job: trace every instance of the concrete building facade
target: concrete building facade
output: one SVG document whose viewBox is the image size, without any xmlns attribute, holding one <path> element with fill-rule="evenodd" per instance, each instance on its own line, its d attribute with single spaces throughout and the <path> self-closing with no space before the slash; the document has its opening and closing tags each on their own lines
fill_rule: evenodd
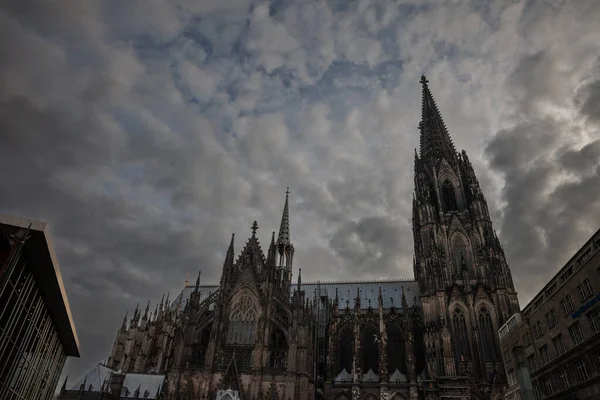
<svg viewBox="0 0 600 400">
<path fill-rule="evenodd" d="M 526 399 L 529 386 L 536 400 L 564 399 L 583 400 L 600 399 L 600 229 L 575 254 L 521 312 L 514 315 L 498 330 L 509 388 L 506 392 L 506 400 Z M 530 377 L 522 377 L 523 373 Z"/>
<path fill-rule="evenodd" d="M 79 357 L 79 346 L 59 268 L 53 248 L 47 225 L 42 222 L 16 217 L 0 215 L 0 400 L 47 400 L 52 398 L 67 356 Z"/>
</svg>

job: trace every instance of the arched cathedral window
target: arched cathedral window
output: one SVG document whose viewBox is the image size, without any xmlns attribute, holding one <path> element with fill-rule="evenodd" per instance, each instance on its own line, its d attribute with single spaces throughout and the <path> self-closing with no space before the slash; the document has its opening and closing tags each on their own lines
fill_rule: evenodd
<svg viewBox="0 0 600 400">
<path fill-rule="evenodd" d="M 401 373 L 406 374 L 405 353 L 405 346 L 403 333 L 397 323 L 392 323 L 387 326 L 387 359 L 388 371 L 392 375 L 397 368 Z"/>
<path fill-rule="evenodd" d="M 422 231 L 422 244 L 423 248 L 424 256 L 428 256 L 431 254 L 432 240 L 432 236 L 431 231 L 428 227 Z"/>
<path fill-rule="evenodd" d="M 442 185 L 442 198 L 444 207 L 446 212 L 450 211 L 454 211 L 458 209 L 457 206 L 457 202 L 456 195 L 454 187 L 450 181 L 446 180 Z"/>
<path fill-rule="evenodd" d="M 288 347 L 286 338 L 283 332 L 277 327 L 273 326 L 271 334 L 269 350 L 270 350 L 270 357 L 269 364 L 270 368 L 277 370 L 284 370 L 286 366 L 286 356 Z"/>
<path fill-rule="evenodd" d="M 462 234 L 455 234 L 452 240 L 452 258 L 455 274 L 461 274 L 462 270 L 469 267 L 470 261 L 468 250 L 467 242 L 465 238 Z"/>
<path fill-rule="evenodd" d="M 235 305 L 232 310 L 230 316 L 226 342 L 229 344 L 236 344 L 249 345 L 254 344 L 257 326 L 257 312 L 255 304 L 249 295 L 244 295 Z"/>
<path fill-rule="evenodd" d="M 468 336 L 468 331 L 466 319 L 464 313 L 460 308 L 456 308 L 452 314 L 453 342 L 454 342 L 455 354 L 457 361 L 463 360 L 467 361 L 471 359 L 471 354 Z"/>
<path fill-rule="evenodd" d="M 484 307 L 482 307 L 478 315 L 480 335 L 481 335 L 481 341 L 483 348 L 483 353 L 485 361 L 496 361 L 495 331 L 493 325 L 491 316 L 489 311 Z"/>
<path fill-rule="evenodd" d="M 340 330 L 339 335 L 338 360 L 338 368 L 339 372 L 345 369 L 348 373 L 352 372 L 353 368 L 354 344 L 354 340 L 353 331 L 349 325 L 348 325 Z"/>
<path fill-rule="evenodd" d="M 212 324 L 205 327 L 197 334 L 195 344 L 194 342 L 191 364 L 194 365 L 201 365 L 204 361 L 205 354 L 209 344 L 212 327 Z"/>
<path fill-rule="evenodd" d="M 379 374 L 379 345 L 380 337 L 378 329 L 373 325 L 369 324 L 363 329 L 361 337 L 362 363 L 362 372 L 367 374 L 370 369 L 374 374 Z"/>
</svg>

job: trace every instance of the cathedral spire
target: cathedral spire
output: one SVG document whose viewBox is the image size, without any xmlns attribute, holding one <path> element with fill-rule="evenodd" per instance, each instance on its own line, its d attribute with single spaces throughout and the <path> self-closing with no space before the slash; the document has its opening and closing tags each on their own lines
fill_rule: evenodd
<svg viewBox="0 0 600 400">
<path fill-rule="evenodd" d="M 226 255 L 223 266 L 223 269 L 221 277 L 221 285 L 226 281 L 228 277 L 230 272 L 234 265 L 234 238 L 236 234 L 232 233 L 230 243 L 227 250 Z"/>
<path fill-rule="evenodd" d="M 128 313 L 126 310 L 126 313 L 122 323 L 121 330 L 123 332 L 127 330 L 127 323 Z"/>
<path fill-rule="evenodd" d="M 195 292 L 198 292 L 199 290 L 200 283 L 201 271 L 200 272 L 199 270 L 198 275 L 195 286 Z"/>
<path fill-rule="evenodd" d="M 289 186 L 286 191 L 286 197 L 281 222 L 277 244 L 278 254 L 278 258 L 276 267 L 281 270 L 281 279 L 284 284 L 283 289 L 288 290 L 291 283 L 291 274 L 293 262 L 294 247 L 290 239 L 289 205 Z"/>
<path fill-rule="evenodd" d="M 275 231 L 273 231 L 271 240 L 268 251 L 267 260 L 267 265 L 270 267 L 275 267 L 276 261 L 277 248 L 275 240 Z"/>
<path fill-rule="evenodd" d="M 422 119 L 419 125 L 420 133 L 420 158 L 436 165 L 441 158 L 445 158 L 450 163 L 456 162 L 456 151 L 443 120 L 428 86 L 428 82 L 425 76 L 422 76 L 420 82 L 422 85 Z"/>
<path fill-rule="evenodd" d="M 289 207 L 288 203 L 289 199 L 289 186 L 286 191 L 286 197 L 280 227 L 278 239 L 278 245 L 290 245 L 290 234 L 289 211 Z"/>
<path fill-rule="evenodd" d="M 226 258 L 225 262 L 231 265 L 233 265 L 234 257 L 234 239 L 235 235 L 233 232 L 232 234 L 229 246 L 226 254 Z"/>
</svg>

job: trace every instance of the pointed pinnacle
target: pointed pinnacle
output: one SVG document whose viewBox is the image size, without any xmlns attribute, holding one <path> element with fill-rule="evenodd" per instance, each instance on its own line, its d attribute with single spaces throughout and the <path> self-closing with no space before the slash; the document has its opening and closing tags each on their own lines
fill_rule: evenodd
<svg viewBox="0 0 600 400">
<path fill-rule="evenodd" d="M 254 221 L 251 228 L 252 232 L 252 237 L 254 238 L 256 234 L 257 228 L 258 230 L 258 225 L 256 221 Z"/>
<path fill-rule="evenodd" d="M 422 76 L 421 80 L 422 88 L 422 120 L 419 126 L 421 132 L 420 136 L 420 145 L 421 159 L 428 159 L 431 161 L 436 161 L 440 158 L 445 157 L 449 162 L 456 159 L 456 151 L 434 99 L 428 86 L 426 76 Z"/>
<path fill-rule="evenodd" d="M 289 209 L 289 186 L 286 191 L 286 197 L 282 216 L 278 238 L 277 243 L 280 245 L 290 245 L 290 232 Z"/>
</svg>

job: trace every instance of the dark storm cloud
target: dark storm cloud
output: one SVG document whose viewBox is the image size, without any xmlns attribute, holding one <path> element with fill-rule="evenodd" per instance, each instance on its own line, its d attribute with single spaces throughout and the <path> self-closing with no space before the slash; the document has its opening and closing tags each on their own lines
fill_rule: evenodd
<svg viewBox="0 0 600 400">
<path fill-rule="evenodd" d="M 588 78 L 580 88 L 577 93 L 575 99 L 575 103 L 577 104 L 582 115 L 591 123 L 600 124 L 600 59 L 597 59 L 595 67 L 592 70 Z"/>
<path fill-rule="evenodd" d="M 335 233 L 330 242 L 331 247 L 347 264 L 347 270 L 352 271 L 353 275 L 359 277 L 380 278 L 394 275 L 400 266 L 403 260 L 401 256 L 412 251 L 412 237 L 408 224 L 396 220 L 392 220 L 388 217 L 365 217 L 356 222 L 349 222 L 344 225 Z"/>
<path fill-rule="evenodd" d="M 600 142 L 585 140 L 586 137 L 597 137 L 599 129 L 593 102 L 600 94 L 600 87 L 592 77 L 581 85 L 568 86 L 557 80 L 558 76 L 569 76 L 564 71 L 571 68 L 556 50 L 548 48 L 525 57 L 514 69 L 506 83 L 515 101 L 514 113 L 511 118 L 515 123 L 512 127 L 499 131 L 487 145 L 486 150 L 491 168 L 503 174 L 505 184 L 502 190 L 502 197 L 506 205 L 502 210 L 501 235 L 516 280 L 541 282 L 533 287 L 519 289 L 522 298 L 529 299 L 572 255 L 600 226 L 596 223 L 600 218 L 600 168 Z M 577 106 L 575 119 L 565 117 L 561 112 L 551 111 L 551 107 L 564 108 L 570 97 Z M 583 76 L 590 75 L 590 70 L 585 71 Z M 598 71 L 596 65 L 591 71 Z"/>
<path fill-rule="evenodd" d="M 337 9 L 327 2 L 284 2 L 272 10 L 265 1 L 219 0 L 69 2 L 67 6 L 23 0 L 11 2 L 0 10 L 0 163 L 3 194 L 0 211 L 41 219 L 50 225 L 82 345 L 82 360 L 70 363 L 65 372 L 77 376 L 107 355 L 125 310 L 180 290 L 188 273 L 193 277 L 200 268 L 205 281 L 217 282 L 230 234 L 235 231 L 238 255 L 256 218 L 263 245 L 279 225 L 286 186 L 291 186 L 292 235 L 296 249 L 295 264 L 307 280 L 359 277 L 408 277 L 412 275 L 411 205 L 413 148 L 417 147 L 420 98 L 419 75 L 426 73 L 457 147 L 467 150 L 485 189 L 493 216 L 498 215 L 505 246 L 516 277 L 530 276 L 541 286 L 549 273 L 534 272 L 561 257 L 568 257 L 592 229 L 586 225 L 596 214 L 598 144 L 587 139 L 597 133 L 598 77 L 586 61 L 597 43 L 593 1 L 539 7 L 518 2 L 469 2 L 361 1 Z M 573 125 L 544 108 L 550 103 L 569 115 L 573 97 L 581 123 Z M 498 110 L 520 109 L 505 118 Z M 485 137 L 490 130 L 501 132 L 493 138 Z M 482 142 L 490 142 L 484 154 Z"/>
</svg>

